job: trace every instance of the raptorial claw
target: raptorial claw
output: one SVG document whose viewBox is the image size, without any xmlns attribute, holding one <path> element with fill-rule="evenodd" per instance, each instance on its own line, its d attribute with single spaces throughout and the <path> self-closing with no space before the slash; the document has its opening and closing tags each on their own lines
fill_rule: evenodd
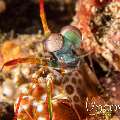
<svg viewBox="0 0 120 120">
<path fill-rule="evenodd" d="M 7 62 L 3 64 L 2 69 L 1 67 L 1 72 L 5 66 L 10 66 L 18 64 L 23 63 L 36 64 L 47 65 L 47 59 L 34 57 L 35 56 L 29 56 L 31 57 L 20 58 L 14 59 Z"/>
</svg>

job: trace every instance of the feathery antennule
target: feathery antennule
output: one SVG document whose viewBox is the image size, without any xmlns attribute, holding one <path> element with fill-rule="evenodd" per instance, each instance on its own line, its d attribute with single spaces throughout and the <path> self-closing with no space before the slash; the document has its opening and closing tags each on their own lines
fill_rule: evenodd
<svg viewBox="0 0 120 120">
<path fill-rule="evenodd" d="M 40 15 L 43 27 L 44 31 L 44 33 L 46 36 L 50 34 L 51 31 L 50 30 L 48 27 L 46 18 L 44 8 L 44 0 L 40 0 Z"/>
<path fill-rule="evenodd" d="M 53 92 L 52 88 L 53 84 L 52 86 L 52 80 L 48 80 L 47 83 L 47 98 L 48 102 L 47 100 L 48 104 L 48 108 L 49 116 L 50 120 L 52 120 L 53 114 L 52 101 L 52 90 Z"/>
<path fill-rule="evenodd" d="M 48 80 L 46 84 L 48 85 L 46 85 L 47 87 L 47 95 L 45 103 L 45 106 L 47 110 L 46 113 L 46 120 L 52 120 L 53 114 L 52 101 L 52 93 L 53 89 L 52 91 L 52 85 L 51 81 Z"/>
</svg>

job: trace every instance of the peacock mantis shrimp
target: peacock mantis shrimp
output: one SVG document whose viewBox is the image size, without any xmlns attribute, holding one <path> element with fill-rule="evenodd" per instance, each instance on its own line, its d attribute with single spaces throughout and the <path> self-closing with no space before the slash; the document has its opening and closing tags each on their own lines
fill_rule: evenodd
<svg viewBox="0 0 120 120">
<path fill-rule="evenodd" d="M 79 29 L 71 25 L 63 27 L 60 32 L 61 33 L 52 33 L 48 27 L 45 15 L 44 8 L 44 0 L 40 0 L 40 15 L 44 31 L 44 34 L 45 38 L 42 42 L 44 46 L 44 49 L 52 55 L 52 57 L 45 58 L 43 57 L 30 56 L 25 58 L 18 58 L 7 62 L 3 65 L 1 71 L 4 67 L 23 63 L 33 64 L 37 64 L 41 66 L 40 70 L 36 71 L 36 75 L 32 82 L 33 82 L 38 79 L 38 76 L 42 75 L 47 70 L 53 72 L 52 76 L 51 73 L 46 81 L 47 95 L 46 101 L 49 114 L 45 119 L 52 120 L 53 115 L 52 110 L 53 112 L 52 103 L 52 98 L 53 86 L 54 74 L 58 75 L 60 74 L 62 79 L 59 80 L 62 85 L 66 95 L 67 95 L 71 102 L 71 105 L 75 112 L 78 117 L 79 120 L 84 117 L 86 116 L 85 112 L 85 103 L 84 103 L 87 97 L 91 97 L 96 96 L 98 95 L 97 90 L 98 85 L 99 87 L 99 83 L 96 76 L 95 75 L 88 66 L 84 59 L 83 59 L 85 55 L 79 55 L 77 54 L 77 50 L 79 49 L 82 42 L 82 35 Z M 21 100 L 22 100 L 23 96 L 21 95 L 19 98 L 18 103 L 16 109 L 14 120 L 16 120 Z M 31 120 L 33 120 L 29 113 L 25 111 Z M 39 84 L 39 82 L 36 83 Z"/>
</svg>

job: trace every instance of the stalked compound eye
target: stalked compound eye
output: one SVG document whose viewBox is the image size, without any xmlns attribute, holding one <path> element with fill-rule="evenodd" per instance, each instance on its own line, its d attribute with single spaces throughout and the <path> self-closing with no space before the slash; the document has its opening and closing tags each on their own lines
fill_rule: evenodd
<svg viewBox="0 0 120 120">
<path fill-rule="evenodd" d="M 69 26 L 71 25 L 67 26 L 66 26 L 62 28 L 61 32 L 60 32 L 63 37 L 69 40 L 77 45 L 76 48 L 78 45 L 78 48 L 82 39 L 82 35 L 80 31 L 80 30 L 73 26 Z"/>
<path fill-rule="evenodd" d="M 53 33 L 47 38 L 49 39 L 45 40 L 45 44 L 44 42 L 45 48 L 46 48 L 48 52 L 53 52 L 61 49 L 63 45 L 63 39 L 62 35 L 61 35 L 57 33 Z"/>
</svg>

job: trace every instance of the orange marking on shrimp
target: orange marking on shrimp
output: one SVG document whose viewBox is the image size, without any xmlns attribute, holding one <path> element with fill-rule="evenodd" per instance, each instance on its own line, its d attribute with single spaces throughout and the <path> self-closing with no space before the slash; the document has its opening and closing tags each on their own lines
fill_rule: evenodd
<svg viewBox="0 0 120 120">
<path fill-rule="evenodd" d="M 16 109 L 15 114 L 13 120 L 17 120 L 18 113 L 21 101 L 23 97 L 23 95 L 20 95 L 18 102 L 16 106 Z"/>
<path fill-rule="evenodd" d="M 31 116 L 28 111 L 24 109 L 25 113 L 27 114 L 30 119 L 30 120 L 34 120 Z"/>
</svg>

